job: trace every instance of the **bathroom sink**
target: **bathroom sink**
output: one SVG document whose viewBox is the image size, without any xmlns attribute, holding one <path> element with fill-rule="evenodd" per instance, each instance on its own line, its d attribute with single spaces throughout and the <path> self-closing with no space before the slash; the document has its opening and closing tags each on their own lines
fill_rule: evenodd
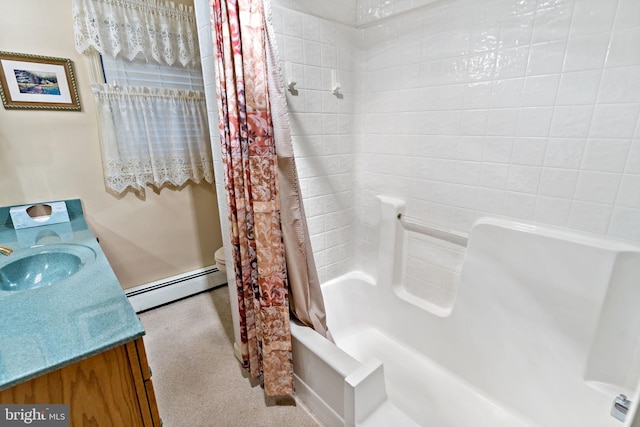
<svg viewBox="0 0 640 427">
<path fill-rule="evenodd" d="M 96 258 L 96 254 L 90 247 L 77 244 L 53 244 L 49 245 L 42 245 L 18 250 L 4 259 L 0 259 L 0 291 L 21 291 L 50 285 L 64 280 L 74 275 Z"/>
</svg>

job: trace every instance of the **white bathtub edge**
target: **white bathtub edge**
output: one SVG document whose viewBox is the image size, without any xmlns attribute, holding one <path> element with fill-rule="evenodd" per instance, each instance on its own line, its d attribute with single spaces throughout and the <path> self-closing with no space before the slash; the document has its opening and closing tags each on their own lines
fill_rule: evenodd
<svg viewBox="0 0 640 427">
<path fill-rule="evenodd" d="M 317 357 L 325 363 L 333 368 L 344 377 L 345 377 L 359 367 L 360 363 L 346 353 L 338 348 L 335 344 L 326 339 L 312 329 L 293 322 L 290 324 L 292 336 L 313 353 Z"/>
<path fill-rule="evenodd" d="M 363 364 L 357 369 L 345 378 L 344 386 L 345 400 L 345 425 L 359 425 L 363 422 L 377 409 L 387 400 L 386 389 L 384 375 L 384 368 L 382 362 L 373 358 Z"/>
<path fill-rule="evenodd" d="M 336 426 L 344 424 L 344 420 L 317 394 L 297 375 L 294 372 L 294 376 L 296 391 L 296 398 L 300 400 L 311 412 L 314 416 L 327 426 Z"/>
<path fill-rule="evenodd" d="M 290 325 L 294 355 L 294 376 L 296 383 L 296 394 L 298 399 L 309 408 L 316 417 L 328 426 L 342 426 L 355 427 L 369 421 L 372 415 L 388 402 L 387 398 L 383 364 L 378 359 L 371 359 L 365 363 L 361 363 L 310 328 L 292 321 Z"/>
<path fill-rule="evenodd" d="M 346 280 L 352 279 L 364 282 L 372 286 L 376 285 L 375 279 L 370 275 L 362 271 L 358 270 L 354 270 L 349 272 L 321 284 L 321 287 L 328 287 L 340 283 L 342 283 Z"/>
</svg>

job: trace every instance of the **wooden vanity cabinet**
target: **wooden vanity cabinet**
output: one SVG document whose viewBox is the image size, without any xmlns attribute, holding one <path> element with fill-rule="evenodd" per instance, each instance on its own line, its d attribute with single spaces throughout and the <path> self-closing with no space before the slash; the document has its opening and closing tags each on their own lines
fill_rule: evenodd
<svg viewBox="0 0 640 427">
<path fill-rule="evenodd" d="M 72 427 L 88 426 L 97 427 L 102 426 L 161 427 L 161 422 L 155 398 L 151 376 L 142 337 L 133 341 L 25 382 L 0 392 L 0 404 L 70 404 L 70 423 Z"/>
</svg>

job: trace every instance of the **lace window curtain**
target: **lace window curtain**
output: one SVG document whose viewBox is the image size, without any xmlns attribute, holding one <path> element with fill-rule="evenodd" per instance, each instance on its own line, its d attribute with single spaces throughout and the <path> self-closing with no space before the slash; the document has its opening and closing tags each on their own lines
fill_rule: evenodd
<svg viewBox="0 0 640 427">
<path fill-rule="evenodd" d="M 183 66 L 199 64 L 199 55 L 197 39 L 197 29 L 193 7 L 156 0 L 73 0 L 73 22 L 76 48 L 79 53 L 83 53 L 92 47 L 101 54 L 116 57 L 121 56 L 130 61 L 137 57 L 141 57 L 148 61 L 152 59 L 159 63 L 173 64 L 177 61 Z"/>
<path fill-rule="evenodd" d="M 145 87 L 118 77 L 117 84 L 97 82 L 92 87 L 96 103 L 99 124 L 105 185 L 110 192 L 121 194 L 130 189 L 142 192 L 148 184 L 157 188 L 167 185 L 182 186 L 189 180 L 197 183 L 202 181 L 213 182 L 213 164 L 208 129 L 204 89 L 192 90 L 152 87 L 156 84 L 150 81 Z M 73 0 L 73 18 L 77 51 L 82 52 L 94 50 L 105 56 L 119 57 L 124 64 L 130 63 L 134 69 L 148 62 L 195 69 L 198 58 L 195 18 L 193 8 L 152 0 Z"/>
<path fill-rule="evenodd" d="M 103 143 L 103 165 L 106 187 L 119 194 L 130 188 L 142 190 L 145 185 L 152 184 L 157 187 L 167 184 L 181 186 L 189 180 L 200 182 L 203 178 L 208 182 L 213 182 L 213 167 L 208 140 L 197 129 L 207 129 L 204 94 L 195 92 L 129 87 L 113 87 L 107 84 L 91 86 L 94 92 L 101 131 Z"/>
</svg>

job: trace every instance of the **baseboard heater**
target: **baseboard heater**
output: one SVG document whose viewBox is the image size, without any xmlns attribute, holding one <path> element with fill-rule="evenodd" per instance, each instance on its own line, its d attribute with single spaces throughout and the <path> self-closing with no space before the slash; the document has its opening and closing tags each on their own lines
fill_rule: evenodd
<svg viewBox="0 0 640 427">
<path fill-rule="evenodd" d="M 226 274 L 222 272 L 214 265 L 204 268 L 195 270 L 182 274 L 141 285 L 124 291 L 134 309 L 138 313 L 205 291 L 227 284 Z"/>
</svg>

